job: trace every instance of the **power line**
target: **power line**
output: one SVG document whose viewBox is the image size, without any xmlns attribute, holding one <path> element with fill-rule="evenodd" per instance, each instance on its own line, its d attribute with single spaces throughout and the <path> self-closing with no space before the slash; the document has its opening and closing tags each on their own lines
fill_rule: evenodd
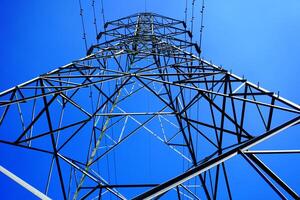
<svg viewBox="0 0 300 200">
<path fill-rule="evenodd" d="M 103 23 L 103 27 L 104 26 L 106 22 L 105 18 L 104 7 L 103 0 L 101 0 L 101 11 Z"/>
<path fill-rule="evenodd" d="M 200 31 L 199 45 L 200 51 L 199 56 L 201 55 L 202 49 L 202 42 L 203 32 L 204 24 L 203 26 L 204 22 L 203 23 L 204 19 L 204 14 L 205 4 L 205 0 L 202 0 L 202 5 L 200 13 L 201 15 Z"/>
<path fill-rule="evenodd" d="M 193 33 L 194 17 L 195 18 L 194 14 L 195 0 L 192 0 L 192 11 L 191 24 L 191 32 Z M 192 42 L 192 38 L 191 36 L 191 40 Z"/>
<path fill-rule="evenodd" d="M 185 26 L 184 27 L 186 33 L 186 27 L 187 29 L 186 25 L 187 21 L 187 4 L 188 6 L 187 0 L 185 0 L 185 4 L 184 15 L 184 20 Z M 186 42 L 186 34 L 184 34 L 184 39 Z"/>
<path fill-rule="evenodd" d="M 103 27 L 104 31 L 103 29 L 104 32 L 106 28 L 105 24 L 106 22 L 104 8 L 103 0 L 100 0 L 101 6 L 101 11 L 103 23 Z M 107 38 L 105 33 L 104 36 L 105 41 L 107 41 Z"/>
<path fill-rule="evenodd" d="M 188 1 L 186 0 L 185 3 L 185 8 L 184 12 L 185 16 L 185 21 L 184 19 L 186 25 L 187 23 L 187 13 Z"/>
<path fill-rule="evenodd" d="M 97 38 L 98 32 L 97 21 L 95 9 L 95 0 L 92 0 L 92 4 L 93 16 L 93 22 L 95 30 L 96 37 L 97 39 L 97 44 L 98 42 L 98 36 Z"/>
<path fill-rule="evenodd" d="M 79 4 L 80 10 L 81 21 L 83 33 L 83 38 L 85 46 L 86 51 L 88 51 L 87 41 L 86 32 L 84 21 L 83 10 L 81 0 L 79 0 Z"/>
<path fill-rule="evenodd" d="M 192 0 L 192 9 L 191 24 L 191 28 L 190 32 L 191 32 L 190 42 L 193 43 L 193 36 L 194 22 L 194 18 L 195 18 L 194 14 L 195 0 Z M 191 45 L 190 50 L 191 53 L 193 48 L 193 47 Z"/>
</svg>

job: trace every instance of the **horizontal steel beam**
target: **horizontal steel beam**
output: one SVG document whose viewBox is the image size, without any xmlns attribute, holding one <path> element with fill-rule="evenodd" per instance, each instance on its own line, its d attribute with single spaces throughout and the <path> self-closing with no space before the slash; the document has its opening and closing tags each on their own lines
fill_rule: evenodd
<svg viewBox="0 0 300 200">
<path fill-rule="evenodd" d="M 99 113 L 95 115 L 98 116 L 109 116 L 113 117 L 120 116 L 137 115 L 174 115 L 178 113 L 172 112 L 131 112 L 129 113 Z"/>
</svg>

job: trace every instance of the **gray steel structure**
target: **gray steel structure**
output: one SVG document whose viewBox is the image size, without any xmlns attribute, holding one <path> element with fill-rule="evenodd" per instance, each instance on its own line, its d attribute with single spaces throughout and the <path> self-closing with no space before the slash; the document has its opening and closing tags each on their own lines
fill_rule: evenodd
<svg viewBox="0 0 300 200">
<path fill-rule="evenodd" d="M 182 21 L 152 13 L 139 13 L 106 23 L 104 32 L 99 33 L 98 38 L 101 42 L 92 46 L 89 50 L 86 57 L 39 76 L 27 82 L 0 93 L 0 144 L 2 149 L 6 144 L 38 152 L 49 156 L 49 174 L 45 178 L 45 185 L 39 188 L 51 197 L 51 187 L 59 186 L 62 199 L 70 199 L 107 198 L 126 199 L 186 198 L 191 199 L 232 199 L 234 193 L 226 165 L 231 159 L 239 156 L 247 162 L 281 199 L 293 198 L 300 199 L 298 194 L 258 158 L 258 154 L 299 154 L 299 150 L 254 150 L 251 149 L 267 139 L 300 122 L 300 106 L 285 99 L 224 69 L 196 56 L 200 51 L 198 45 L 192 42 L 192 33 L 187 30 L 186 24 Z M 162 145 L 154 147 L 178 156 L 171 165 L 178 165 L 184 160 L 189 163 L 187 168 L 170 178 L 163 177 L 159 182 L 131 182 L 119 184 L 109 182 L 102 174 L 101 168 L 104 158 L 111 155 L 120 148 L 127 145 L 129 140 L 145 133 L 150 135 Z M 137 157 L 142 162 L 147 161 L 147 156 Z M 165 164 L 162 160 L 154 162 Z M 165 171 L 169 167 L 161 166 Z M 137 173 L 136 177 L 144 177 Z M 128 189 L 134 193 L 127 193 Z M 190 186 L 191 181 L 195 186 Z"/>
</svg>

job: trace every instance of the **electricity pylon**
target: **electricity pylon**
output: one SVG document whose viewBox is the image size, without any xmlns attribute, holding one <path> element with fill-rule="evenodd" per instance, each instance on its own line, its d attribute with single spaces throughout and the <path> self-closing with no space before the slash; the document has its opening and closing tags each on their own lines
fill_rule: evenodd
<svg viewBox="0 0 300 200">
<path fill-rule="evenodd" d="M 0 98 L 1 115 L 0 122 L 0 137 L 1 149 L 7 145 L 34 152 L 40 155 L 40 160 L 27 160 L 39 164 L 44 173 L 40 185 L 34 185 L 38 190 L 55 199 L 153 199 L 157 198 L 174 199 L 234 199 L 238 184 L 231 179 L 232 166 L 238 166 L 243 162 L 252 167 L 251 176 L 257 176 L 280 198 L 290 198 L 299 199 L 299 195 L 270 168 L 259 158 L 260 154 L 297 154 L 300 150 L 276 149 L 260 150 L 259 145 L 269 138 L 300 122 L 300 106 L 289 101 L 220 67 L 197 57 L 200 52 L 199 46 L 191 41 L 192 33 L 186 30 L 186 24 L 182 21 L 152 13 L 140 13 L 105 23 L 105 30 L 97 35 L 100 42 L 90 48 L 86 57 L 49 72 L 1 93 Z M 234 174 L 240 173 L 235 169 Z M 242 171 L 240 176 L 245 176 Z"/>
</svg>

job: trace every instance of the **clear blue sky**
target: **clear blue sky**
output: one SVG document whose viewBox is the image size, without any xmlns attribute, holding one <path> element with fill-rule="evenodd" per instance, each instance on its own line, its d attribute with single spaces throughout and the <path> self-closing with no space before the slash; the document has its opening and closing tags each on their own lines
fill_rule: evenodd
<svg viewBox="0 0 300 200">
<path fill-rule="evenodd" d="M 204 20 L 203 51 L 202 57 L 228 69 L 232 69 L 233 73 L 242 76 L 255 83 L 259 82 L 263 87 L 275 92 L 280 91 L 280 95 L 296 103 L 300 102 L 299 88 L 300 84 L 299 76 L 300 70 L 300 42 L 299 38 L 300 32 L 300 1 L 296 0 L 281 1 L 277 0 L 254 0 L 250 1 L 230 0 L 206 0 L 206 4 Z M 85 56 L 79 12 L 78 0 L 31 0 L 27 1 L 17 0 L 0 0 L 0 6 L 0 58 L 1 62 L 0 71 L 1 82 L 0 87 L 1 91 L 11 87 L 84 56 Z M 106 21 L 115 19 L 145 10 L 144 1 L 138 0 L 103 0 L 104 4 Z M 147 10 L 182 20 L 184 19 L 185 0 L 147 0 Z M 95 42 L 95 37 L 91 15 L 92 10 L 90 0 L 82 0 L 84 7 L 84 14 L 86 23 L 88 43 L 91 44 Z M 197 41 L 199 37 L 200 1 L 196 0 L 194 36 Z M 8 194 L 4 189 L 14 193 L 10 188 L 20 188 L 18 187 L 2 186 L 7 183 L 13 184 L 6 179 L 0 176 L 0 194 Z M 23 169 L 20 165 L 22 159 L 13 165 L 14 159 L 2 159 L 17 171 Z M 103 27 L 99 4 L 100 0 L 96 0 L 98 27 Z M 10 152 L 2 150 L 0 145 L 0 152 L 7 152 L 5 156 L 14 157 L 19 151 Z M 15 193 L 11 196 L 16 199 L 24 194 Z M 191 0 L 189 0 L 189 20 L 191 16 Z M 293 128 L 294 134 L 299 134 L 299 128 Z M 295 164 L 300 168 L 299 159 Z M 298 184 L 296 189 L 300 192 Z"/>
<path fill-rule="evenodd" d="M 284 2 L 277 0 L 255 1 L 244 1 L 232 0 L 226 1 L 212 0 L 206 2 L 205 17 L 205 29 L 203 43 L 203 56 L 207 59 L 228 69 L 232 69 L 236 74 L 243 75 L 254 82 L 259 82 L 270 90 L 277 91 L 291 100 L 297 101 L 297 86 L 299 82 L 298 76 L 300 59 L 298 51 L 300 47 L 299 37 L 300 27 L 299 21 L 300 13 L 300 3 L 296 0 L 289 0 Z M 40 74 L 80 57 L 84 54 L 78 4 L 77 0 L 57 1 L 40 1 L 36 0 L 26 1 L 18 1 L 1 0 L 1 30 L 0 34 L 1 46 L 1 59 L 5 67 L 1 67 L 1 75 L 6 78 L 0 87 L 4 89 L 27 80 Z M 144 10 L 144 2 L 139 0 L 125 1 L 121 0 L 115 1 L 104 1 L 106 19 L 110 20 Z M 163 1 L 155 0 L 147 1 L 147 10 L 180 19 L 184 19 L 184 0 L 167 0 Z M 85 17 L 88 30 L 88 38 L 91 42 L 94 37 L 92 19 L 87 17 L 91 14 L 91 1 L 83 0 Z M 194 35 L 198 35 L 199 1 L 196 1 L 197 11 Z M 100 27 L 100 16 L 98 12 L 98 21 Z M 96 6 L 99 6 L 99 1 L 96 1 Z M 192 9 L 189 8 L 189 15 Z M 197 41 L 198 36 L 194 36 Z"/>
</svg>

